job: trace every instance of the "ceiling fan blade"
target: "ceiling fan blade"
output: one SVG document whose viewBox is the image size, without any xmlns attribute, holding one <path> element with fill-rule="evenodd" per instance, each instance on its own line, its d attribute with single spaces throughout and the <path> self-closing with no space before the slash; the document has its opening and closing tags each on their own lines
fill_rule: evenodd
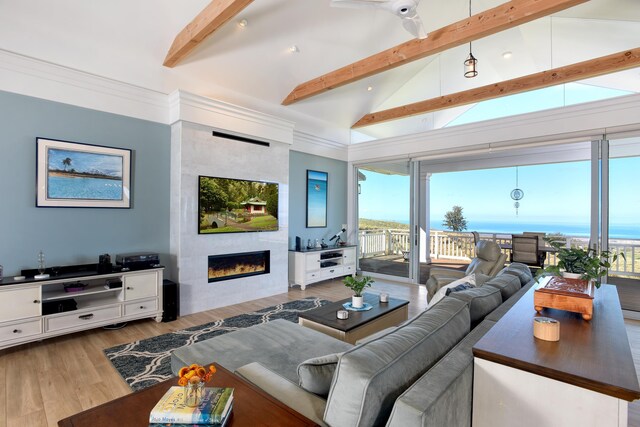
<svg viewBox="0 0 640 427">
<path fill-rule="evenodd" d="M 424 39 L 428 37 L 428 35 L 425 30 L 422 21 L 417 13 L 410 17 L 406 17 L 402 18 L 402 23 L 404 28 L 411 34 L 415 37 L 420 39 Z"/>
<path fill-rule="evenodd" d="M 387 3 L 387 0 L 331 0 L 330 5 L 331 7 L 354 8 L 381 8 L 383 4 Z"/>
</svg>

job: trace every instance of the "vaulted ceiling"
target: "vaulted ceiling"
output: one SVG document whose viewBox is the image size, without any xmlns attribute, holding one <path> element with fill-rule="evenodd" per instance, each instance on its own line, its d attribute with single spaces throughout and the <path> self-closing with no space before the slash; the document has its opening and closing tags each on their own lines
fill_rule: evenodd
<svg viewBox="0 0 640 427">
<path fill-rule="evenodd" d="M 466 90 L 640 47 L 640 2 L 636 0 L 594 0 L 475 41 L 472 50 L 478 59 L 479 77 L 464 79 L 462 63 L 468 54 L 468 46 L 459 46 L 286 106 L 280 103 L 297 85 L 411 39 L 396 17 L 384 10 L 331 8 L 328 0 L 255 0 L 199 45 L 172 69 L 162 65 L 174 38 L 211 1 L 207 0 L 114 0 L 104 1 L 68 0 L 0 0 L 0 49 L 13 52 L 165 93 L 180 89 L 262 111 L 295 121 L 300 130 L 347 144 L 351 139 L 351 126 L 365 114 Z M 387 137 L 442 127 L 472 106 L 465 106 L 358 129 L 367 138 Z M 418 10 L 428 33 L 468 17 L 468 0 L 421 0 Z M 640 69 L 634 69 L 590 79 L 585 83 L 640 93 Z M 474 14 L 501 4 L 503 0 L 471 0 Z M 236 25 L 242 18 L 248 22 L 244 28 Z M 511 58 L 503 58 L 504 52 L 512 52 Z M 294 44 L 299 52 L 290 52 Z"/>
</svg>

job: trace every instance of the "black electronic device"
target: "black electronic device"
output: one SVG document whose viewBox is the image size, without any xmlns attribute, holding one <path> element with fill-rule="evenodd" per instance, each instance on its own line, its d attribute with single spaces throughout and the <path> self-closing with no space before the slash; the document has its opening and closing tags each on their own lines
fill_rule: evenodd
<svg viewBox="0 0 640 427">
<path fill-rule="evenodd" d="M 101 254 L 103 255 L 99 255 L 99 261 L 97 265 L 96 270 L 98 274 L 107 274 L 112 272 L 112 267 L 111 258 L 109 254 Z"/>
<path fill-rule="evenodd" d="M 162 290 L 163 294 L 163 307 L 162 322 L 168 322 L 176 320 L 178 316 L 179 308 L 179 302 L 178 285 L 174 282 L 165 278 L 163 281 L 163 286 Z"/>
<path fill-rule="evenodd" d="M 77 310 L 77 305 L 76 301 L 72 298 L 63 299 L 52 301 L 46 301 L 42 303 L 42 314 L 46 315 L 76 310 Z"/>
<path fill-rule="evenodd" d="M 153 268 L 159 265 L 159 254 L 157 253 L 143 252 L 145 253 L 136 253 L 116 254 L 116 264 L 124 269 L 135 270 L 139 270 Z"/>
<path fill-rule="evenodd" d="M 302 248 L 302 242 L 300 237 L 298 236 L 296 236 L 295 241 L 295 249 L 296 251 L 300 251 Z"/>
<path fill-rule="evenodd" d="M 109 289 L 120 288 L 123 286 L 123 283 L 121 279 L 119 278 L 112 278 L 114 279 L 109 279 L 104 282 Z"/>
</svg>

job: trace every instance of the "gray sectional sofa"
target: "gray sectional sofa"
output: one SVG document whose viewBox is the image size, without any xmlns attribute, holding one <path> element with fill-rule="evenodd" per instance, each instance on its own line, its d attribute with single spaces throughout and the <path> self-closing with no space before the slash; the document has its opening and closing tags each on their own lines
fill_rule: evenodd
<svg viewBox="0 0 640 427">
<path fill-rule="evenodd" d="M 397 327 L 390 328 L 366 339 L 354 346 L 284 320 L 278 320 L 233 332 L 176 350 L 172 355 L 172 368 L 175 373 L 183 365 L 215 361 L 242 376 L 279 400 L 321 425 L 344 426 L 469 426 L 471 422 L 473 367 L 472 347 L 534 283 L 527 265 L 512 264 L 479 287 L 450 294 L 432 307 Z"/>
</svg>

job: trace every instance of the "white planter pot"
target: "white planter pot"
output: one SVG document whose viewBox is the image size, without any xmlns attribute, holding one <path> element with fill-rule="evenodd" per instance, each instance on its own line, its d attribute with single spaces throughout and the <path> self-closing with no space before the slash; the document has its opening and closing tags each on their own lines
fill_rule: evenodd
<svg viewBox="0 0 640 427">
<path fill-rule="evenodd" d="M 362 308 L 363 306 L 363 298 L 362 296 L 358 297 L 356 296 L 352 296 L 352 307 L 355 308 Z"/>
<path fill-rule="evenodd" d="M 562 274 L 562 277 L 569 279 L 581 279 L 583 275 L 579 273 L 571 273 L 564 271 L 560 274 Z"/>
</svg>

